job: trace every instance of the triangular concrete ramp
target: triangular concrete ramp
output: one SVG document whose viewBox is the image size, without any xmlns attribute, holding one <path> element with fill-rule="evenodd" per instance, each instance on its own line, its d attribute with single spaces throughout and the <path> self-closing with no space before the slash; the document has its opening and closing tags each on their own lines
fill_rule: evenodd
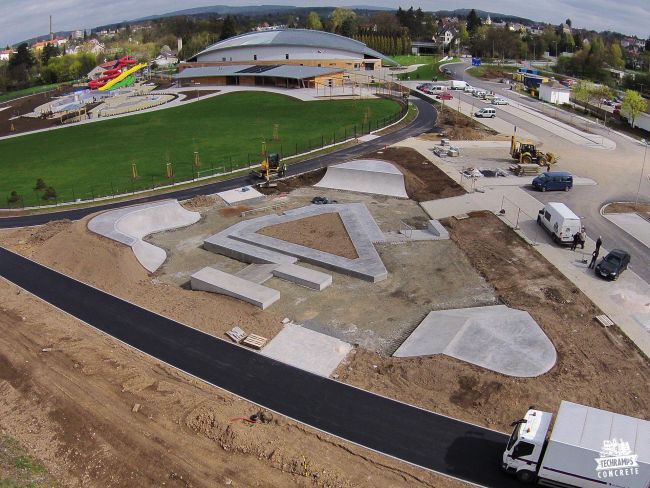
<svg viewBox="0 0 650 488">
<path fill-rule="evenodd" d="M 409 198 L 405 187 L 404 176 L 398 168 L 386 161 L 361 159 L 329 166 L 325 175 L 320 182 L 313 186 L 318 187 L 342 190 L 363 193 L 377 194 L 402 198 Z"/>
</svg>

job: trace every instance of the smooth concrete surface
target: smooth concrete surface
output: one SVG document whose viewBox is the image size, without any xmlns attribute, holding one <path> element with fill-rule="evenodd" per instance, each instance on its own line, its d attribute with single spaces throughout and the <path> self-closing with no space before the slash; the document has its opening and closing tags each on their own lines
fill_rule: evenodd
<svg viewBox="0 0 650 488">
<path fill-rule="evenodd" d="M 340 164 L 329 166 L 325 175 L 321 181 L 313 186 L 318 187 L 364 193 L 378 194 L 402 198 L 408 198 L 405 187 L 403 174 L 393 165 L 385 161 L 375 160 L 354 160 Z"/>
<path fill-rule="evenodd" d="M 383 242 L 385 237 L 365 206 L 359 203 L 345 204 L 311 205 L 290 210 L 283 213 L 263 216 L 240 222 L 206 239 L 203 246 L 206 250 L 213 251 L 244 262 L 262 264 L 293 264 L 299 260 L 373 282 L 377 282 L 386 279 L 388 273 L 372 242 Z M 354 245 L 358 258 L 350 259 L 339 256 L 257 233 L 261 228 L 302 219 L 327 213 L 338 213 Z"/>
<path fill-rule="evenodd" d="M 153 233 L 185 227 L 198 222 L 201 218 L 200 213 L 187 210 L 179 204 L 177 200 L 164 200 L 159 202 L 142 204 L 101 213 L 88 222 L 88 228 L 93 232 L 131 247 L 138 261 L 150 272 L 154 272 L 162 265 L 166 258 L 166 254 L 164 250 L 142 240 L 146 236 Z"/>
<path fill-rule="evenodd" d="M 264 195 L 251 186 L 245 186 L 243 187 L 216 193 L 222 199 L 229 205 L 231 205 L 250 200 L 261 199 L 265 197 Z"/>
<path fill-rule="evenodd" d="M 258 284 L 262 284 L 273 277 L 273 270 L 279 265 L 275 264 L 251 264 L 235 274 L 237 276 L 241 278 Z"/>
<path fill-rule="evenodd" d="M 191 275 L 191 286 L 193 290 L 211 292 L 226 295 L 241 300 L 259 307 L 264 310 L 277 301 L 280 297 L 280 292 L 275 290 L 241 278 L 237 276 L 214 269 L 215 268 L 206 267 Z"/>
<path fill-rule="evenodd" d="M 265 356 L 324 377 L 329 377 L 352 349 L 352 345 L 327 335 L 293 324 L 287 324 L 266 346 L 260 353 Z"/>
<path fill-rule="evenodd" d="M 635 213 L 622 213 L 618 214 L 604 214 L 603 216 L 640 242 L 645 246 L 650 248 L 650 222 Z"/>
<path fill-rule="evenodd" d="M 431 312 L 397 350 L 394 357 L 411 357 L 444 354 L 509 376 L 524 377 L 534 377 L 546 373 L 554 366 L 557 356 L 554 346 L 533 318 L 526 312 L 509 308 L 504 305 L 436 311 Z"/>
<path fill-rule="evenodd" d="M 321 291 L 332 284 L 332 276 L 322 272 L 292 264 L 279 264 L 272 271 L 273 276 L 311 289 Z"/>
</svg>

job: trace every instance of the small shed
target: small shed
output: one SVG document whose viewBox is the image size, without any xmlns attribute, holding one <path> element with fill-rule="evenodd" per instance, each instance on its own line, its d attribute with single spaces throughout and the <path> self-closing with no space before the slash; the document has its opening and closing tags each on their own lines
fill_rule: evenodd
<svg viewBox="0 0 650 488">
<path fill-rule="evenodd" d="M 561 85 L 551 84 L 546 84 L 542 83 L 539 87 L 539 96 L 540 100 L 546 101 L 546 102 L 559 105 L 570 102 L 571 90 Z"/>
</svg>

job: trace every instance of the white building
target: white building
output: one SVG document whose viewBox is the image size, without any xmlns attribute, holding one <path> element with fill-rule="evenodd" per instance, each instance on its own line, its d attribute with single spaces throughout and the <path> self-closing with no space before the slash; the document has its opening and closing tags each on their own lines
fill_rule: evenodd
<svg viewBox="0 0 650 488">
<path fill-rule="evenodd" d="M 0 61 L 8 61 L 11 55 L 15 53 L 16 52 L 10 49 L 8 50 L 0 50 Z"/>
<path fill-rule="evenodd" d="M 563 86 L 558 85 L 554 85 L 542 83 L 539 89 L 539 99 L 553 104 L 559 105 L 570 102 L 571 90 Z"/>
<path fill-rule="evenodd" d="M 84 37 L 84 30 L 75 30 L 72 34 L 72 38 L 75 39 L 83 39 Z"/>
</svg>

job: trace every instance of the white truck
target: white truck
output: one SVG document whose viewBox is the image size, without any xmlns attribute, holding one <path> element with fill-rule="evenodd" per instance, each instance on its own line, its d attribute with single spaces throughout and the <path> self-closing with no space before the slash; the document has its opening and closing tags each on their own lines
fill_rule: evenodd
<svg viewBox="0 0 650 488">
<path fill-rule="evenodd" d="M 513 423 L 515 427 L 503 454 L 502 469 L 515 476 L 523 482 L 555 487 L 596 488 L 614 487 L 623 488 L 650 488 L 650 422 L 562 400 L 552 431 L 549 436 L 552 414 L 530 408 L 524 418 Z"/>
<path fill-rule="evenodd" d="M 554 241 L 559 244 L 569 244 L 573 242 L 573 237 L 576 233 L 580 232 L 582 227 L 580 218 L 563 203 L 553 202 L 549 202 L 538 212 L 537 223 L 544 228 L 551 234 Z"/>
<path fill-rule="evenodd" d="M 450 80 L 449 85 L 450 89 L 455 90 L 463 90 L 468 86 L 467 82 L 458 80 Z"/>
</svg>

